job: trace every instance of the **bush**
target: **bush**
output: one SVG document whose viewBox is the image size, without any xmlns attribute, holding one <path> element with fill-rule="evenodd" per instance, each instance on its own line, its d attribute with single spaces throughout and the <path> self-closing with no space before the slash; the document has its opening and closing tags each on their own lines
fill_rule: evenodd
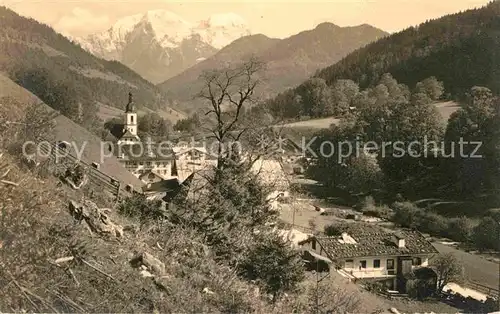
<svg viewBox="0 0 500 314">
<path fill-rule="evenodd" d="M 463 216 L 459 218 L 453 218 L 449 221 L 448 226 L 448 234 L 451 239 L 462 242 L 470 242 L 473 230 L 473 225 L 471 219 Z"/>
<path fill-rule="evenodd" d="M 473 224 L 472 220 L 464 216 L 459 218 L 447 218 L 440 215 L 420 208 L 409 202 L 397 202 L 393 204 L 394 213 L 392 220 L 403 227 L 415 229 L 437 236 L 447 237 L 454 241 L 465 242 L 470 242 L 473 231 L 472 228 Z"/>
<path fill-rule="evenodd" d="M 499 244 L 500 246 L 499 235 L 500 224 L 491 217 L 484 217 L 481 221 L 479 225 L 474 228 L 473 233 L 473 237 L 474 243 L 478 248 L 483 249 L 500 249 Z"/>
<path fill-rule="evenodd" d="M 166 206 L 160 201 L 153 201 L 147 200 L 146 196 L 139 194 L 135 194 L 121 202 L 118 208 L 119 213 L 125 216 L 138 218 L 143 221 L 150 220 L 159 220 L 165 217 L 166 210 Z"/>
<path fill-rule="evenodd" d="M 294 291 L 305 276 L 303 263 L 299 252 L 295 250 L 285 241 L 278 235 L 272 234 L 265 236 L 258 236 L 252 247 L 251 246 L 239 267 L 242 275 L 251 280 L 256 280 L 263 288 L 268 293 L 273 295 L 273 300 L 275 300 L 284 292 Z"/>
</svg>

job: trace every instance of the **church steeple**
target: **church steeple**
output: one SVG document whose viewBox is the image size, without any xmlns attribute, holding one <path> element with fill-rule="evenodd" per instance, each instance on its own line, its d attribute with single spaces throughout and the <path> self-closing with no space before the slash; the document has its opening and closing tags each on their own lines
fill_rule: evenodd
<svg viewBox="0 0 500 314">
<path fill-rule="evenodd" d="M 126 106 L 125 113 L 126 111 L 125 124 L 125 130 L 123 131 L 128 131 L 132 134 L 136 136 L 137 136 L 137 132 L 138 128 L 137 114 L 135 111 L 133 100 L 133 97 L 131 92 L 129 92 L 129 100 Z"/>
<path fill-rule="evenodd" d="M 133 96 L 131 92 L 129 92 L 129 98 L 128 103 L 127 103 L 125 112 L 128 113 L 136 112 L 135 111 L 133 99 Z"/>
</svg>

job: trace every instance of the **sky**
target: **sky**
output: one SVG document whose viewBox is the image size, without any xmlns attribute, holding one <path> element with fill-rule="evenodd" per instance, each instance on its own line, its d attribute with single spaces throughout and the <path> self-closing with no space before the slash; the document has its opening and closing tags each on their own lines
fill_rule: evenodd
<svg viewBox="0 0 500 314">
<path fill-rule="evenodd" d="M 271 37 L 284 38 L 304 30 L 311 29 L 321 22 L 331 22 L 340 26 L 351 26 L 363 24 L 369 24 L 391 33 L 399 31 L 407 27 L 416 25 L 427 20 L 487 4 L 489 0 L 316 0 L 311 1 L 283 0 L 266 2 L 246 0 L 220 1 L 207 0 L 203 1 L 140 0 L 0 0 L 0 5 L 5 5 L 20 14 L 50 25 L 59 32 L 73 36 L 82 36 L 106 30 L 121 17 L 146 12 L 147 10 L 164 9 L 171 11 L 192 22 L 207 19 L 211 14 L 235 12 L 246 20 L 253 34 L 261 33 Z"/>
</svg>

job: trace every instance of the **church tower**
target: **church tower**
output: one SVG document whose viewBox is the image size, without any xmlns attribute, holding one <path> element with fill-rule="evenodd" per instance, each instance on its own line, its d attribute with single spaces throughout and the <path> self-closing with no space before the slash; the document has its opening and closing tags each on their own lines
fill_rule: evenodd
<svg viewBox="0 0 500 314">
<path fill-rule="evenodd" d="M 133 101 L 132 93 L 129 92 L 129 100 L 126 106 L 126 111 L 125 109 L 126 116 L 125 127 L 125 131 L 128 131 L 127 130 L 132 134 L 136 136 L 137 136 L 137 132 L 138 128 L 137 123 L 137 115 Z"/>
</svg>

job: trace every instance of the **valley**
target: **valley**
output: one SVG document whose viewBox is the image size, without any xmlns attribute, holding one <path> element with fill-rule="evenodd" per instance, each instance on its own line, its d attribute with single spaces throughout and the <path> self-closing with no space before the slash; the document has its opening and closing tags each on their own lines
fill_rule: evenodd
<svg viewBox="0 0 500 314">
<path fill-rule="evenodd" d="M 500 197 L 500 96 L 497 29 L 500 25 L 500 0 L 478 6 L 442 3 L 431 15 L 423 3 L 382 2 L 308 5 L 304 4 L 178 3 L 159 4 L 143 3 L 62 3 L 41 12 L 37 3 L 7 2 L 0 7 L 0 271 L 0 312 L 113 313 L 491 313 L 500 309 Z M 420 25 L 408 25 L 418 18 Z"/>
</svg>

